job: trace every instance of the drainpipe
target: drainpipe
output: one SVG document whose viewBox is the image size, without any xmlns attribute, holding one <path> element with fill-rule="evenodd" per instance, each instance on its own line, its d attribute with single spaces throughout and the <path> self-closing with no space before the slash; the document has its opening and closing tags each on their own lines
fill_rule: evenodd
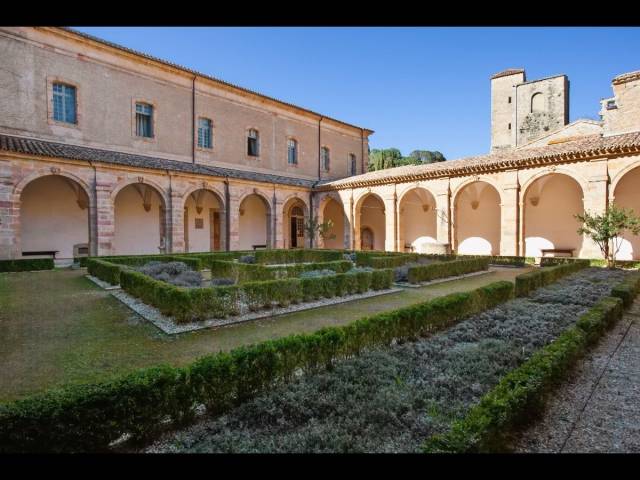
<svg viewBox="0 0 640 480">
<path fill-rule="evenodd" d="M 314 217 L 313 212 L 313 193 L 312 189 L 309 193 L 309 222 L 311 222 L 312 221 Z M 310 235 L 309 243 L 309 247 L 313 249 L 314 241 L 314 235 Z"/>
<path fill-rule="evenodd" d="M 230 252 L 230 199 L 229 178 L 230 177 L 226 176 L 224 181 L 225 209 L 225 250 Z"/>
<path fill-rule="evenodd" d="M 92 169 L 93 167 L 94 175 L 94 180 L 92 192 L 93 200 L 93 207 L 89 206 L 90 210 L 92 207 L 95 213 L 91 222 L 90 228 L 89 245 L 89 256 L 98 256 L 98 211 L 97 184 L 97 170 L 95 166 L 91 160 L 87 161 Z M 91 210 L 90 212 L 90 220 L 91 218 Z"/>
<path fill-rule="evenodd" d="M 361 174 L 365 173 L 364 166 L 364 130 L 365 129 L 361 128 Z"/>
<path fill-rule="evenodd" d="M 272 223 L 271 248 L 277 248 L 277 211 L 276 204 L 277 206 L 276 193 L 276 186 L 273 182 L 272 208 L 271 217 Z M 284 225 L 283 228 L 284 230 Z M 284 236 L 284 231 L 283 234 Z"/>
<path fill-rule="evenodd" d="M 318 134 L 318 179 L 320 182 L 321 178 L 321 127 L 321 123 L 324 117 L 320 116 L 319 122 L 318 127 L 319 125 Z"/>
<path fill-rule="evenodd" d="M 173 253 L 173 247 L 172 243 L 173 235 L 172 236 L 174 223 L 173 218 L 173 207 L 172 184 L 172 177 L 170 171 L 167 169 L 166 171 L 169 178 L 169 185 L 168 206 L 166 207 L 164 220 L 165 224 L 165 253 Z M 183 248 L 183 250 L 186 250 L 186 244 Z"/>
<path fill-rule="evenodd" d="M 192 136 L 191 140 L 192 146 L 192 163 L 195 164 L 195 148 L 196 150 L 195 144 L 196 140 L 195 139 L 196 119 L 195 106 L 196 99 L 195 90 L 195 86 L 196 76 L 194 76 L 192 83 Z"/>
</svg>

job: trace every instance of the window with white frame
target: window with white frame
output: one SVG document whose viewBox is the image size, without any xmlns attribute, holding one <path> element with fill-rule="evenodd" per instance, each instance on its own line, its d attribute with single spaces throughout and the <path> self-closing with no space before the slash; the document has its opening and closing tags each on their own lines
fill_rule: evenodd
<svg viewBox="0 0 640 480">
<path fill-rule="evenodd" d="M 355 175 L 357 173 L 356 170 L 356 158 L 355 154 L 351 153 L 349 155 L 349 163 L 350 173 L 351 175 Z"/>
<path fill-rule="evenodd" d="M 53 119 L 56 121 L 74 124 L 77 124 L 77 110 L 76 87 L 60 83 L 53 83 L 52 87 Z"/>
<path fill-rule="evenodd" d="M 288 139 L 287 144 L 287 156 L 288 164 L 292 165 L 296 165 L 298 162 L 297 141 L 294 139 Z"/>
<path fill-rule="evenodd" d="M 198 147 L 203 148 L 212 149 L 212 120 L 205 118 L 199 118 L 198 123 Z"/>
<path fill-rule="evenodd" d="M 321 150 L 321 163 L 322 169 L 327 172 L 330 168 L 330 152 L 328 147 L 322 147 Z"/>
<path fill-rule="evenodd" d="M 259 135 L 258 131 L 254 129 L 250 129 L 248 132 L 247 141 L 247 154 L 250 156 L 259 156 Z"/>
<path fill-rule="evenodd" d="M 136 136 L 149 138 L 153 138 L 153 106 L 145 103 L 136 103 Z"/>
</svg>

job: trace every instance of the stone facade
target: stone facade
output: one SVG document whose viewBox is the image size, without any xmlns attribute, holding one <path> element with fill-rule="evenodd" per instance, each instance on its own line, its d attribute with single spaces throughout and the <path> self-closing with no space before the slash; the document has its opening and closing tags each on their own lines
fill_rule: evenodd
<svg viewBox="0 0 640 480">
<path fill-rule="evenodd" d="M 594 243 L 576 234 L 575 213 L 604 211 L 611 200 L 640 212 L 640 123 L 640 75 L 636 72 L 613 79 L 614 98 L 603 101 L 602 121 L 580 120 L 568 124 L 568 80 L 562 75 L 527 83 L 524 70 L 507 70 L 492 77 L 492 153 L 438 163 L 366 172 L 369 130 L 360 128 L 63 28 L 31 28 L 0 28 L 0 50 L 4 67 L 0 71 L 0 191 L 0 258 L 19 258 L 30 251 L 58 251 L 60 256 L 70 256 L 77 247 L 86 243 L 91 255 L 249 249 L 263 246 L 275 248 L 312 247 L 406 251 L 452 250 L 464 254 L 518 255 L 541 256 L 544 250 L 569 250 L 574 256 L 597 258 L 601 254 Z M 77 124 L 60 124 L 50 113 L 53 81 L 77 87 Z M 150 139 L 136 138 L 134 127 L 135 102 L 139 100 L 155 106 L 155 136 Z M 334 222 L 333 238 L 310 238 L 300 231 L 300 219 L 311 216 Z M 204 116 L 213 122 L 213 149 L 197 148 L 194 121 Z M 640 259 L 640 242 L 636 236 L 625 236 L 621 259 Z M 259 131 L 259 156 L 247 156 L 246 139 L 250 128 Z M 298 165 L 287 163 L 287 140 L 297 140 Z M 320 147 L 330 150 L 330 169 L 320 169 Z M 349 154 L 356 155 L 357 175 L 349 174 Z"/>
<path fill-rule="evenodd" d="M 496 151 L 515 148 L 528 143 L 559 129 L 569 122 L 569 82 L 565 74 L 527 82 L 525 71 L 521 69 L 511 69 L 494 75 L 491 80 L 492 121 L 491 126 L 492 139 L 491 144 L 492 151 Z"/>
</svg>

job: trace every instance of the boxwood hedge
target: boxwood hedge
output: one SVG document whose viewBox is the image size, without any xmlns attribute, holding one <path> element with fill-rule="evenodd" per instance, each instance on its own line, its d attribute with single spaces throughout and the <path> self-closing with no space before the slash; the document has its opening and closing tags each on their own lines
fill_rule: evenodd
<svg viewBox="0 0 640 480">
<path fill-rule="evenodd" d="M 640 291 L 640 275 L 636 273 L 612 289 L 612 296 L 604 298 L 581 317 L 574 326 L 564 331 L 558 338 L 536 353 L 526 362 L 505 376 L 496 387 L 482 397 L 478 405 L 471 409 L 464 418 L 454 423 L 450 431 L 445 434 L 432 436 L 425 442 L 424 451 L 428 453 L 452 452 L 492 452 L 504 450 L 507 435 L 512 428 L 524 422 L 532 413 L 543 408 L 546 393 L 550 390 L 566 375 L 568 371 L 604 333 L 606 329 L 622 317 L 624 306 L 630 304 Z"/>
<path fill-rule="evenodd" d="M 551 267 L 543 267 L 517 276 L 515 280 L 515 287 L 516 297 L 525 296 L 534 290 L 554 282 L 558 279 L 589 266 L 589 260 L 582 260 L 574 262 L 563 264 Z"/>
<path fill-rule="evenodd" d="M 0 272 L 18 272 L 29 271 L 50 270 L 54 269 L 54 260 L 51 258 L 38 258 L 36 259 L 26 259 L 4 260 L 0 260 Z"/>
<path fill-rule="evenodd" d="M 0 452 L 48 452 L 107 451 L 111 443 L 126 434 L 137 440 L 148 439 L 164 428 L 183 425 L 194 417 L 197 405 L 205 405 L 209 414 L 221 413 L 276 384 L 290 380 L 298 372 L 312 371 L 329 366 L 337 360 L 357 354 L 364 349 L 388 344 L 396 339 L 411 338 L 445 327 L 463 318 L 501 303 L 513 297 L 513 285 L 509 282 L 498 282 L 469 292 L 457 293 L 393 311 L 363 318 L 345 326 L 324 328 L 314 333 L 293 335 L 203 357 L 187 367 L 161 366 L 142 370 L 104 382 L 85 385 L 73 385 L 32 396 L 0 406 Z"/>
<path fill-rule="evenodd" d="M 408 269 L 408 279 L 409 283 L 419 283 L 436 279 L 461 275 L 478 271 L 487 270 L 489 265 L 489 258 L 474 258 L 470 259 L 454 260 L 446 262 L 439 262 L 425 265 L 413 266 Z"/>
</svg>

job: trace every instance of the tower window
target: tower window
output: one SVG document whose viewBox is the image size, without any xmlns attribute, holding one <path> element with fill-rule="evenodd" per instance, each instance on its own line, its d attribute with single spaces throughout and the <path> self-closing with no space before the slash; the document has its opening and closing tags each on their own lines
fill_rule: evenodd
<svg viewBox="0 0 640 480">
<path fill-rule="evenodd" d="M 511 130 L 511 123 L 509 123 L 508 126 L 508 130 Z"/>
<path fill-rule="evenodd" d="M 511 104 L 512 102 L 512 98 L 510 95 L 508 98 L 508 103 Z"/>
</svg>

